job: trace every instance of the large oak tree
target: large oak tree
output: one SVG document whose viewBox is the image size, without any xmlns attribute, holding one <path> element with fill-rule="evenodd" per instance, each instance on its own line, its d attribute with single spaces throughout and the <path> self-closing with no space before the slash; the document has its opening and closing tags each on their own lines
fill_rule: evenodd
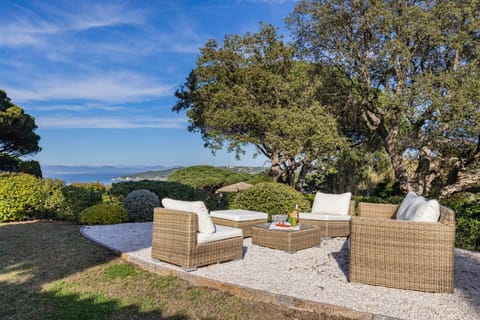
<svg viewBox="0 0 480 320">
<path fill-rule="evenodd" d="M 349 101 L 349 118 L 358 119 L 358 129 L 369 135 L 370 142 L 378 141 L 388 154 L 397 180 L 404 191 L 413 190 L 420 194 L 432 191 L 435 186 L 440 186 L 442 196 L 467 189 L 480 180 L 480 26 L 479 22 L 480 2 L 476 0 L 380 0 L 376 1 L 356 0 L 304 0 L 299 3 L 288 19 L 289 28 L 294 32 L 297 47 L 304 58 L 332 66 L 341 72 L 343 77 L 350 79 L 349 86 L 352 97 Z M 408 170 L 407 164 L 415 164 L 414 170 Z"/>
<path fill-rule="evenodd" d="M 301 187 L 304 178 L 309 169 L 318 158 L 334 151 L 343 145 L 344 140 L 339 136 L 335 119 L 326 110 L 317 99 L 318 89 L 322 84 L 322 79 L 310 76 L 314 66 L 310 63 L 295 60 L 294 48 L 284 43 L 274 27 L 270 25 L 262 25 L 259 33 L 247 33 L 243 36 L 231 35 L 225 37 L 222 46 L 214 40 L 208 41 L 200 51 L 195 67 L 190 74 L 186 82 L 176 93 L 178 100 L 173 110 L 178 112 L 186 109 L 190 122 L 189 130 L 200 132 L 206 146 L 215 151 L 224 147 L 240 156 L 243 152 L 246 145 L 253 144 L 259 153 L 271 160 L 271 175 L 275 181 L 283 180 L 293 186 L 296 169 L 301 168 L 297 188 Z"/>
</svg>

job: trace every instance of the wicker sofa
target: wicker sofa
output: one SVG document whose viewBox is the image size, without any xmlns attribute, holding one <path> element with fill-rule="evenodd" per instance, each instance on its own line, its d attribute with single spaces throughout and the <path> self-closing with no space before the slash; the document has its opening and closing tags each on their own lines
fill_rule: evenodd
<svg viewBox="0 0 480 320">
<path fill-rule="evenodd" d="M 320 232 L 322 237 L 347 237 L 350 233 L 350 220 L 343 220 L 339 221 L 333 220 L 326 220 L 308 219 L 310 214 L 305 214 L 301 213 L 301 223 L 315 225 L 320 227 Z M 355 215 L 355 201 L 351 199 L 349 207 L 348 214 L 350 217 Z"/>
<path fill-rule="evenodd" d="M 350 281 L 388 287 L 419 291 L 452 293 L 454 289 L 454 251 L 455 229 L 455 213 L 450 209 L 440 205 L 440 217 L 438 222 L 419 222 L 395 220 L 398 205 L 362 203 L 358 203 L 359 216 L 353 216 L 350 223 L 351 228 L 350 241 L 350 262 L 349 275 Z"/>
<path fill-rule="evenodd" d="M 152 258 L 178 265 L 189 271 L 201 266 L 231 260 L 241 259 L 243 251 L 243 239 L 242 235 L 236 237 L 215 241 L 203 243 L 198 243 L 198 218 L 196 213 L 162 208 L 154 208 L 154 215 L 152 237 Z"/>
</svg>

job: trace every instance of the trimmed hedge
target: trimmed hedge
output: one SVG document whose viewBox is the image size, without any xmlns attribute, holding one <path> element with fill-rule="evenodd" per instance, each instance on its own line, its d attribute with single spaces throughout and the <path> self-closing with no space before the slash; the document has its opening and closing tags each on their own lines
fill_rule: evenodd
<svg viewBox="0 0 480 320">
<path fill-rule="evenodd" d="M 87 208 L 99 204 L 103 202 L 103 195 L 106 191 L 105 186 L 99 183 L 76 183 L 63 187 L 61 191 L 63 198 L 62 208 L 59 214 L 59 218 L 67 220 L 77 220 L 80 213 Z"/>
<path fill-rule="evenodd" d="M 115 224 L 124 222 L 128 221 L 128 216 L 127 212 L 122 205 L 118 204 L 110 204 L 105 203 L 92 206 L 82 211 L 79 215 L 78 220 L 80 224 L 85 224 L 89 225 L 98 224 Z"/>
<path fill-rule="evenodd" d="M 42 181 L 32 175 L 20 173 L 12 173 L 8 174 L 0 174 L 0 222 L 11 221 L 20 221 L 36 217 L 43 211 L 45 202 L 47 195 L 42 185 Z"/>
<path fill-rule="evenodd" d="M 250 188 L 238 193 L 231 202 L 231 208 L 261 211 L 269 214 L 270 219 L 271 215 L 280 214 L 285 214 L 292 211 L 295 207 L 295 205 L 298 205 L 300 210 L 307 212 L 311 210 L 310 204 L 303 194 L 286 185 L 272 182 L 266 182 L 264 183 L 260 183 Z"/>
<path fill-rule="evenodd" d="M 198 199 L 197 191 L 192 187 L 175 182 L 157 181 L 141 180 L 143 181 L 134 181 L 114 183 L 108 193 L 112 197 L 116 199 L 117 201 L 122 202 L 125 197 L 131 192 L 137 190 L 149 190 L 157 195 L 161 199 L 166 197 L 179 200 L 194 200 Z"/>
</svg>

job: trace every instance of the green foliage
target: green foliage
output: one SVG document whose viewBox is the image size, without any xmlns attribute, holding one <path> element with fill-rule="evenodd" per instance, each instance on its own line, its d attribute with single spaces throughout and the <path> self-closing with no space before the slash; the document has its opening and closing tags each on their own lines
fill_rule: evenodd
<svg viewBox="0 0 480 320">
<path fill-rule="evenodd" d="M 0 174 L 0 222 L 11 221 L 19 221 L 35 217 L 38 213 L 42 211 L 44 202 L 46 197 L 39 179 L 31 175 L 25 174 Z"/>
<path fill-rule="evenodd" d="M 65 184 L 63 180 L 51 179 L 42 179 L 43 188 L 46 195 L 44 206 L 44 210 L 43 217 L 48 218 L 63 219 L 65 210 L 65 198 L 62 192 L 63 188 L 65 188 Z"/>
<path fill-rule="evenodd" d="M 114 183 L 108 193 L 110 196 L 118 201 L 122 202 L 125 197 L 131 192 L 137 190 L 148 190 L 156 194 L 159 199 L 168 198 L 183 200 L 196 200 L 198 196 L 196 190 L 190 186 L 185 185 L 177 182 L 155 181 L 145 180 L 140 181 L 133 181 Z"/>
<path fill-rule="evenodd" d="M 385 150 L 391 160 L 393 171 L 402 191 L 413 190 L 421 194 L 429 192 L 433 184 L 441 184 L 440 193 L 444 196 L 462 190 L 478 181 L 480 122 L 480 66 L 478 22 L 479 18 L 478 1 L 434 0 L 427 3 L 420 1 L 358 1 L 336 0 L 306 0 L 299 2 L 288 19 L 288 24 L 294 35 L 299 53 L 310 61 L 333 67 L 342 78 L 348 78 L 344 85 L 332 90 L 332 96 L 343 96 L 345 103 L 335 106 L 344 130 L 356 144 L 361 142 Z M 416 165 L 413 171 L 408 169 L 403 156 L 408 152 Z"/>
<path fill-rule="evenodd" d="M 258 179 L 258 177 L 247 173 L 237 173 L 227 169 L 204 165 L 195 166 L 179 169 L 177 170 L 168 177 L 168 181 L 172 182 L 176 182 L 193 187 L 194 188 L 206 191 L 213 192 L 220 187 L 243 181 L 248 182 L 252 179 Z"/>
<path fill-rule="evenodd" d="M 3 153 L 0 153 L 0 171 L 11 172 L 17 172 L 18 166 L 21 160 L 16 157 L 13 157 Z"/>
<path fill-rule="evenodd" d="M 310 211 L 311 207 L 309 201 L 299 192 L 283 184 L 270 182 L 260 183 L 250 188 L 238 193 L 232 201 L 231 208 L 243 209 L 260 211 L 268 213 L 270 217 L 275 214 L 285 214 L 291 211 L 298 205 L 301 211 Z"/>
<path fill-rule="evenodd" d="M 458 193 L 441 202 L 441 203 L 455 211 L 456 219 L 456 241 L 455 245 L 458 247 L 470 250 L 480 251 L 480 194 Z"/>
<path fill-rule="evenodd" d="M 186 111 L 191 123 L 189 130 L 200 132 L 206 146 L 215 151 L 225 147 L 238 156 L 244 153 L 244 146 L 252 144 L 257 148 L 258 153 L 268 157 L 272 163 L 271 173 L 276 181 L 285 176 L 288 183 L 292 184 L 296 168 L 309 164 L 319 157 L 342 146 L 344 142 L 338 134 L 336 122 L 325 109 L 318 97 L 318 91 L 323 85 L 321 77 L 317 75 L 311 76 L 315 68 L 313 64 L 295 59 L 295 48 L 285 43 L 272 25 L 261 25 L 260 32 L 242 35 L 229 35 L 225 37 L 222 46 L 214 40 L 209 40 L 201 50 L 195 68 L 188 77 L 186 82 L 175 94 L 178 99 L 173 111 Z"/>
<path fill-rule="evenodd" d="M 38 161 L 30 160 L 32 161 L 21 161 L 18 166 L 18 172 L 22 172 L 25 173 L 30 174 L 38 178 L 42 178 L 42 173 L 40 165 Z"/>
<path fill-rule="evenodd" d="M 60 215 L 60 219 L 73 220 L 77 220 L 80 213 L 87 208 L 97 204 L 102 203 L 103 195 L 106 191 L 104 185 L 97 183 L 76 183 L 64 187 L 60 190 L 63 197 L 62 209 Z"/>
<path fill-rule="evenodd" d="M 0 154 L 4 154 L 16 157 L 33 153 L 36 153 L 40 151 L 39 143 L 40 137 L 34 132 L 37 127 L 35 123 L 35 119 L 31 116 L 25 113 L 23 109 L 11 102 L 5 91 L 0 90 Z"/>
<path fill-rule="evenodd" d="M 148 190 L 135 190 L 130 193 L 124 198 L 123 203 L 124 207 L 128 213 L 128 217 L 130 221 L 134 222 L 141 221 L 153 221 L 153 209 L 160 206 L 159 197 L 154 193 Z"/>
<path fill-rule="evenodd" d="M 104 203 L 95 205 L 85 209 L 79 214 L 78 219 L 79 223 L 91 225 L 96 224 L 115 224 L 124 222 L 128 220 L 128 214 L 121 204 L 109 204 Z"/>
</svg>

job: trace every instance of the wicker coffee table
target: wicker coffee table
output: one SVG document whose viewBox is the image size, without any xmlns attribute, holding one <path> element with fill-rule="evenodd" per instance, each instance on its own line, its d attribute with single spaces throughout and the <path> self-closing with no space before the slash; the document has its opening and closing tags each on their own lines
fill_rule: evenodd
<svg viewBox="0 0 480 320">
<path fill-rule="evenodd" d="M 269 229 L 270 223 L 265 223 L 253 226 L 252 231 L 252 242 L 253 244 L 286 251 L 293 253 L 297 251 L 315 246 L 321 243 L 321 231 L 318 226 L 305 224 L 300 224 L 300 230 L 273 230 Z"/>
</svg>

